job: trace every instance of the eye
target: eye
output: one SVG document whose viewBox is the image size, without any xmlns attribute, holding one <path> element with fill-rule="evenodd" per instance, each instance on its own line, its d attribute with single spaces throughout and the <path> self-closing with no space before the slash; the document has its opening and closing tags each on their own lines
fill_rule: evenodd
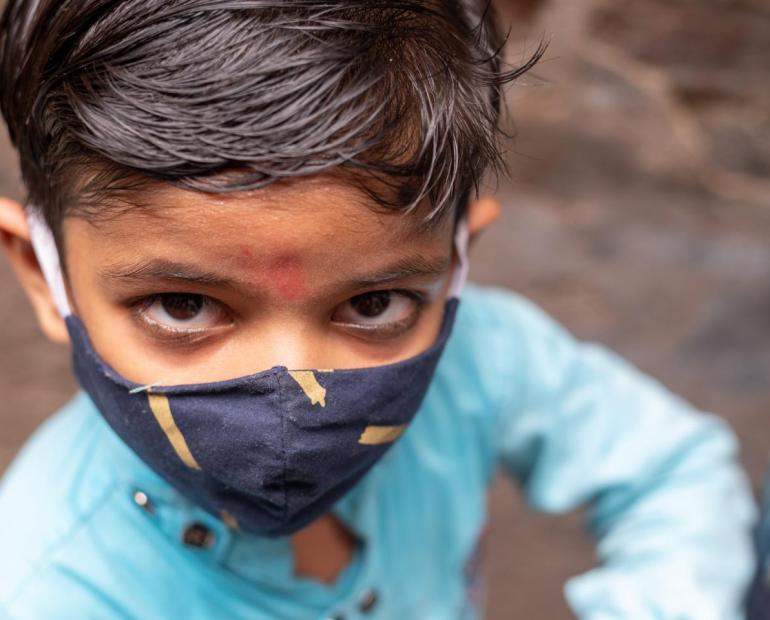
<svg viewBox="0 0 770 620">
<path fill-rule="evenodd" d="M 354 296 L 336 308 L 330 320 L 347 328 L 363 331 L 370 335 L 390 337 L 395 337 L 411 328 L 417 321 L 425 301 L 423 296 L 417 292 L 397 291 L 376 291 Z"/>
<path fill-rule="evenodd" d="M 222 306 L 210 298 L 203 295 L 182 293 L 165 293 L 155 295 L 144 300 L 137 311 L 142 319 L 156 329 L 174 332 L 194 331 L 198 332 L 220 326 L 229 322 Z"/>
</svg>

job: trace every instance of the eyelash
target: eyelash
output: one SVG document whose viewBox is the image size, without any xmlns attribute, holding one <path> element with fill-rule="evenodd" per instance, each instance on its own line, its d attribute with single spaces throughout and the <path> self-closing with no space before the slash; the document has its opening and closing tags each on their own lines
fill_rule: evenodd
<svg viewBox="0 0 770 620">
<path fill-rule="evenodd" d="M 144 312 L 164 296 L 174 294 L 183 295 L 187 293 L 157 293 L 129 300 L 127 305 L 135 319 L 155 338 L 169 345 L 192 346 L 200 343 L 211 337 L 216 328 L 176 328 L 162 325 L 148 317 Z M 339 328 L 369 340 L 385 340 L 396 337 L 402 332 L 406 332 L 419 322 L 424 308 L 429 302 L 429 294 L 423 291 L 399 289 L 389 289 L 385 291 L 368 291 L 362 295 L 384 292 L 403 295 L 415 303 L 414 312 L 407 318 L 399 321 L 373 326 L 339 323 Z M 204 304 L 216 304 L 219 310 L 232 317 L 225 305 L 205 295 L 201 295 Z"/>
<path fill-rule="evenodd" d="M 402 295 L 410 299 L 415 305 L 413 313 L 408 317 L 399 321 L 374 326 L 370 326 L 341 323 L 337 324 L 340 329 L 352 332 L 367 339 L 374 340 L 385 340 L 396 337 L 407 331 L 415 325 L 420 319 L 425 306 L 429 300 L 428 294 L 414 290 L 392 289 L 385 291 L 369 291 L 363 295 L 381 292 L 387 292 Z"/>
<path fill-rule="evenodd" d="M 176 328 L 162 325 L 148 317 L 145 312 L 157 301 L 167 295 L 176 294 L 183 295 L 187 294 L 192 295 L 194 293 L 157 293 L 131 300 L 127 304 L 136 321 L 140 323 L 144 329 L 148 330 L 153 337 L 169 345 L 190 346 L 206 340 L 212 336 L 213 328 Z M 229 315 L 224 305 L 205 295 L 201 295 L 204 304 L 216 304 L 220 310 Z"/>
</svg>

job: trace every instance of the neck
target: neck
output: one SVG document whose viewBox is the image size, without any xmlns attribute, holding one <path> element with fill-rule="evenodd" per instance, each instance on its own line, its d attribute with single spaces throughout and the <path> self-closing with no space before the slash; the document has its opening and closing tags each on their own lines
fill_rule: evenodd
<svg viewBox="0 0 770 620">
<path fill-rule="evenodd" d="M 334 583 L 351 561 L 357 540 L 353 534 L 333 514 L 322 517 L 293 536 L 291 540 L 294 556 L 294 575 L 301 577 L 306 577 L 330 585 Z"/>
</svg>

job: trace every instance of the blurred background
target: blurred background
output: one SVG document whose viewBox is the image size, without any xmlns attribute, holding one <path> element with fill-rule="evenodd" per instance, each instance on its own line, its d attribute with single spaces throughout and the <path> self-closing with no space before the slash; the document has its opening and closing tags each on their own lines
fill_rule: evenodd
<svg viewBox="0 0 770 620">
<path fill-rule="evenodd" d="M 743 444 L 742 458 L 757 489 L 770 447 L 770 0 L 498 0 L 498 9 L 511 29 L 508 59 L 519 64 L 543 37 L 552 41 L 544 61 L 509 90 L 507 129 L 516 134 L 507 154 L 511 175 L 494 187 L 504 205 L 503 217 L 474 250 L 472 280 L 507 287 L 532 298 L 579 337 L 606 344 L 704 410 L 716 412 L 731 422 Z M 487 551 L 492 590 L 488 618 L 571 619 L 561 593 L 563 580 L 594 565 L 592 545 L 583 535 L 581 513 L 554 518 L 530 513 L 511 484 L 499 481 L 491 497 L 491 540 Z M 30 432 L 74 393 L 67 353 L 42 340 L 26 302 L 4 261 L 0 263 L 0 472 L 5 468 Z M 2 127 L 0 131 L 0 194 L 23 198 L 14 156 Z"/>
</svg>

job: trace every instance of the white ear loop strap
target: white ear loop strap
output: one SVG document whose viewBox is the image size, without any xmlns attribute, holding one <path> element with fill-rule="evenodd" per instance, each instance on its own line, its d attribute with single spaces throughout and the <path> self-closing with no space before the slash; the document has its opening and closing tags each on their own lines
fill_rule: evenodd
<svg viewBox="0 0 770 620">
<path fill-rule="evenodd" d="M 55 304 L 61 316 L 65 318 L 71 314 L 70 308 L 62 274 L 58 252 L 53 235 L 40 213 L 34 206 L 30 205 L 27 209 L 27 219 L 30 231 L 31 241 L 34 251 L 50 290 Z"/>
<path fill-rule="evenodd" d="M 458 221 L 454 241 L 454 246 L 457 253 L 459 263 L 453 274 L 448 291 L 447 297 L 459 297 L 467 279 L 469 268 L 468 252 L 469 236 L 467 221 L 467 217 L 463 217 Z"/>
</svg>

